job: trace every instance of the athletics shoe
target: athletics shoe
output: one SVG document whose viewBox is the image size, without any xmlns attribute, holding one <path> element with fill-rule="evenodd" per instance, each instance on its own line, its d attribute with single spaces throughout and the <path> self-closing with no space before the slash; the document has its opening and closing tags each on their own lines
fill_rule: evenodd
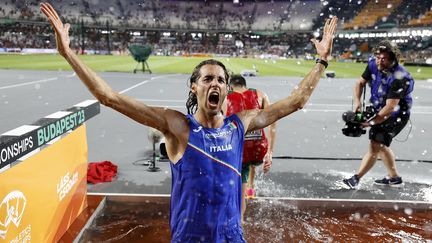
<svg viewBox="0 0 432 243">
<path fill-rule="evenodd" d="M 357 174 L 353 175 L 351 178 L 345 179 L 343 179 L 343 183 L 349 187 L 351 189 L 357 189 L 357 188 L 359 184 L 360 179 L 358 175 Z"/>
<path fill-rule="evenodd" d="M 252 199 L 255 198 L 255 193 L 254 189 L 250 188 L 246 190 L 246 196 L 248 199 Z"/>
<path fill-rule="evenodd" d="M 382 179 L 376 180 L 375 179 L 375 184 L 378 185 L 388 185 L 392 187 L 399 187 L 403 186 L 403 182 L 401 177 L 398 176 L 392 177 L 387 176 Z"/>
</svg>

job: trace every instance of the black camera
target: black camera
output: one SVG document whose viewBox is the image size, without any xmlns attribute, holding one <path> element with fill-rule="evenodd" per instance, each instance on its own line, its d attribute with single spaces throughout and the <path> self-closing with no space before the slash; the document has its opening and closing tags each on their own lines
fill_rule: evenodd
<svg viewBox="0 0 432 243">
<path fill-rule="evenodd" d="M 360 124 L 370 119 L 375 116 L 376 112 L 373 106 L 367 106 L 365 110 L 361 112 L 359 112 L 347 111 L 342 114 L 342 119 L 346 122 L 344 128 L 343 127 L 342 132 L 345 136 L 354 137 L 360 137 L 361 135 L 366 133 L 366 129 L 364 129 Z"/>
</svg>

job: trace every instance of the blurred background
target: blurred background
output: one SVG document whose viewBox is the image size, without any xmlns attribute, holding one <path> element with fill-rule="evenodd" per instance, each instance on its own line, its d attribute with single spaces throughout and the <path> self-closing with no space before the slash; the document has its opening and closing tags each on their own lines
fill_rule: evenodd
<svg viewBox="0 0 432 243">
<path fill-rule="evenodd" d="M 389 39 L 399 45 L 403 54 L 403 60 L 406 65 L 432 66 L 432 2 L 421 0 L 352 0 L 346 1 L 328 0 L 255 1 L 241 0 L 226 1 L 198 0 L 55 0 L 49 1 L 59 13 L 64 22 L 72 23 L 71 44 L 76 53 L 90 54 L 129 55 L 128 46 L 132 44 L 151 46 L 153 56 L 213 56 L 282 59 L 291 58 L 306 60 L 312 59 L 315 52 L 309 40 L 313 37 L 319 37 L 325 19 L 335 15 L 340 19 L 334 46 L 334 58 L 342 62 L 365 62 L 370 55 L 371 48 L 381 39 Z M 2 0 L 0 4 L 0 53 L 55 53 L 55 40 L 50 26 L 38 8 L 39 0 Z"/>
</svg>

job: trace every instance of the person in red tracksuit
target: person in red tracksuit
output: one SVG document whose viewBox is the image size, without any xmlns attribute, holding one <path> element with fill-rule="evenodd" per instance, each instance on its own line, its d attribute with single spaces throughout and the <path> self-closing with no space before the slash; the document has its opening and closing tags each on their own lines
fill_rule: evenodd
<svg viewBox="0 0 432 243">
<path fill-rule="evenodd" d="M 272 163 L 272 154 L 274 146 L 275 136 L 275 122 L 269 126 L 269 135 L 268 140 L 263 129 L 252 131 L 245 134 L 244 148 L 242 162 L 243 162 L 242 171 L 242 210 L 241 214 L 243 223 L 244 213 L 246 209 L 246 197 L 251 198 L 255 197 L 254 183 L 255 167 L 264 163 L 263 170 L 265 173 L 269 171 Z M 247 87 L 245 78 L 240 75 L 233 75 L 230 79 L 230 85 L 232 89 L 227 96 L 225 111 L 227 116 L 246 110 L 257 109 L 263 109 L 270 105 L 269 99 L 265 93 L 259 90 Z"/>
</svg>

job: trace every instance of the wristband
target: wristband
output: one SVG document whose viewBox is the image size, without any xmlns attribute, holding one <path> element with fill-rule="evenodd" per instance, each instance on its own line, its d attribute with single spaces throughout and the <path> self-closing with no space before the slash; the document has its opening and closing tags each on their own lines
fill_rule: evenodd
<svg viewBox="0 0 432 243">
<path fill-rule="evenodd" d="M 316 63 L 320 63 L 320 64 L 324 65 L 325 68 L 329 67 L 328 66 L 328 62 L 322 59 L 318 59 L 320 58 L 316 59 Z"/>
</svg>

